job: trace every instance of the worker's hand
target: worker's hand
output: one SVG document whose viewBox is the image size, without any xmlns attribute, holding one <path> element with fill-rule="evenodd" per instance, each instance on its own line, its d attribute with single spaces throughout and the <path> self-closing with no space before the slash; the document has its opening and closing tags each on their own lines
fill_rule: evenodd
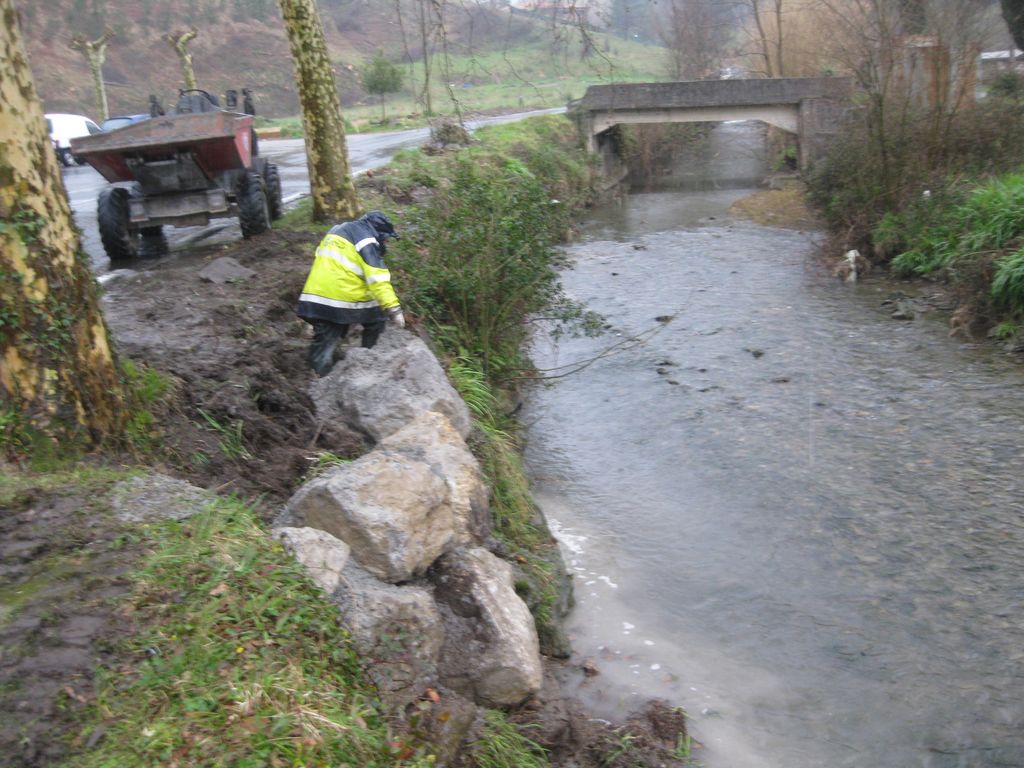
<svg viewBox="0 0 1024 768">
<path fill-rule="evenodd" d="M 392 323 L 399 328 L 405 328 L 405 319 L 403 309 L 399 306 L 398 306 L 387 309 L 388 316 Z"/>
</svg>

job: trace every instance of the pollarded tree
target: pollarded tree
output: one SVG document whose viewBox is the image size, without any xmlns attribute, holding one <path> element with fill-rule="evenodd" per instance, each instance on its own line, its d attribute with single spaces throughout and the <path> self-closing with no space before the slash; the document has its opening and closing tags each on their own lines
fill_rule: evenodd
<svg viewBox="0 0 1024 768">
<path fill-rule="evenodd" d="M 88 63 L 93 80 L 98 112 L 101 120 L 106 120 L 109 116 L 108 103 L 102 71 L 102 67 L 105 61 L 107 45 L 114 35 L 112 31 L 108 30 L 98 38 L 90 41 L 81 36 L 75 36 L 71 42 L 71 47 L 82 52 Z"/>
<path fill-rule="evenodd" d="M 19 420 L 56 439 L 77 438 L 94 444 L 122 433 L 125 417 L 123 389 L 107 328 L 100 309 L 98 289 L 81 246 L 29 66 L 12 0 L 0 0 L 0 193 L 0 392 L 3 415 Z"/>
<path fill-rule="evenodd" d="M 378 51 L 373 58 L 363 74 L 363 86 L 369 94 L 381 96 L 382 120 L 386 120 L 385 103 L 385 95 L 401 90 L 403 74 L 400 68 L 385 57 L 382 51 Z"/>
<path fill-rule="evenodd" d="M 317 221 L 339 221 L 356 217 L 359 206 L 349 167 L 343 118 L 331 62 L 329 58 L 321 20 L 315 0 L 278 0 L 290 45 L 302 112 L 307 160 L 313 203 L 313 218 Z"/>
<path fill-rule="evenodd" d="M 188 49 L 188 44 L 198 35 L 198 30 L 194 26 L 188 30 L 178 30 L 167 35 L 166 39 L 178 55 L 182 69 L 183 81 L 186 89 L 193 90 L 198 87 L 194 71 L 192 54 Z"/>
</svg>

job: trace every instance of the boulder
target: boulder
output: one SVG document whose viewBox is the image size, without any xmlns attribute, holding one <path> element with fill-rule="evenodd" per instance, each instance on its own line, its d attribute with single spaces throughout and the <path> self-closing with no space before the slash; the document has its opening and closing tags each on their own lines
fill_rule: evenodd
<svg viewBox="0 0 1024 768">
<path fill-rule="evenodd" d="M 257 274 L 254 270 L 249 269 L 232 257 L 221 257 L 212 261 L 198 273 L 199 279 L 216 284 L 224 284 L 252 278 Z"/>
<path fill-rule="evenodd" d="M 444 552 L 454 546 L 455 529 L 446 480 L 424 461 L 400 454 L 375 450 L 352 462 L 334 468 L 302 486 L 288 502 L 282 519 L 294 526 L 307 526 L 326 531 L 349 545 L 354 560 L 381 580 L 394 583 L 410 580 L 423 573 Z"/>
<path fill-rule="evenodd" d="M 215 494 L 184 481 L 157 473 L 152 473 L 129 478 L 116 484 L 110 494 L 110 504 L 117 517 L 125 522 L 138 523 L 186 519 L 201 511 L 216 499 Z"/>
<path fill-rule="evenodd" d="M 325 593 L 332 594 L 337 587 L 343 570 L 349 558 L 350 550 L 347 544 L 325 531 L 309 527 L 281 527 L 273 529 L 273 534 L 295 557 L 297 561 L 305 567 L 310 577 Z"/>
<path fill-rule="evenodd" d="M 454 543 L 480 545 L 490 533 L 489 491 L 477 461 L 449 418 L 442 413 L 430 411 L 422 414 L 399 431 L 384 439 L 379 445 L 379 450 L 425 462 L 444 479 L 448 488 L 448 503 L 451 507 L 455 530 Z"/>
<path fill-rule="evenodd" d="M 413 585 L 397 586 L 382 582 L 357 565 L 350 563 L 344 571 L 332 598 L 341 611 L 343 622 L 349 630 L 355 647 L 362 657 L 370 662 L 366 667 L 378 688 L 392 707 L 399 708 L 419 698 L 427 688 L 437 686 L 437 666 L 444 639 L 442 619 L 428 588 Z"/>
<path fill-rule="evenodd" d="M 482 548 L 456 550 L 442 557 L 431 571 L 430 577 L 435 586 L 435 598 L 444 620 L 446 637 L 440 663 L 441 678 L 447 685 L 486 706 L 515 706 L 541 690 L 543 674 L 536 629 L 530 612 L 514 590 L 511 566 Z"/>
<path fill-rule="evenodd" d="M 446 414 L 463 439 L 470 433 L 471 421 L 467 407 L 450 383 L 436 358 L 423 341 L 411 332 L 388 328 L 372 349 L 349 348 L 343 360 L 338 361 L 328 375 L 312 382 L 311 391 L 318 415 L 325 422 L 342 421 L 363 432 L 376 442 L 397 431 L 424 412 L 435 411 Z"/>
</svg>

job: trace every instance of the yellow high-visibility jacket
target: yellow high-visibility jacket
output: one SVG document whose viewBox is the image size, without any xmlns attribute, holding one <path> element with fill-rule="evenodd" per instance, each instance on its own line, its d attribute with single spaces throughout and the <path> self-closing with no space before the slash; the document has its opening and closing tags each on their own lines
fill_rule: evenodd
<svg viewBox="0 0 1024 768">
<path fill-rule="evenodd" d="M 297 314 L 305 320 L 326 320 L 341 324 L 377 322 L 385 319 L 384 310 L 399 306 L 400 303 L 390 282 L 390 273 L 384 261 L 384 251 L 373 228 L 363 221 L 353 221 L 334 226 L 322 240 L 316 251 L 313 264 L 300 297 Z"/>
</svg>

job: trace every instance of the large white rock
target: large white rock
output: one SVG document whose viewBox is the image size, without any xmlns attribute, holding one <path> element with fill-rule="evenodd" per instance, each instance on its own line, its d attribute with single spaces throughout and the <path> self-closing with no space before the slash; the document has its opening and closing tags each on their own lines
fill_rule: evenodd
<svg viewBox="0 0 1024 768">
<path fill-rule="evenodd" d="M 444 479 L 448 489 L 448 503 L 451 508 L 454 526 L 454 544 L 480 544 L 490 533 L 489 491 L 477 461 L 448 417 L 440 413 L 431 411 L 422 414 L 399 431 L 384 439 L 379 445 L 378 450 L 425 462 Z"/>
<path fill-rule="evenodd" d="M 490 706 L 510 706 L 519 704 L 539 691 L 542 685 L 543 673 L 537 634 L 532 616 L 527 607 L 515 592 L 511 566 L 483 548 L 457 550 L 444 556 L 430 573 L 435 586 L 435 597 L 445 622 L 446 638 L 440 665 L 442 678 L 446 684 L 473 697 L 479 703 Z"/>
<path fill-rule="evenodd" d="M 349 558 L 350 549 L 346 543 L 325 531 L 309 527 L 281 527 L 273 529 L 273 534 L 307 571 L 310 577 L 325 593 L 332 594 L 337 587 L 343 570 Z"/>
<path fill-rule="evenodd" d="M 416 700 L 426 688 L 437 686 L 437 666 L 444 640 L 444 630 L 441 617 L 428 588 L 412 585 L 399 586 L 383 583 L 355 564 L 349 563 L 332 598 L 338 606 L 357 650 L 363 658 L 373 662 L 366 666 L 379 690 L 388 696 L 391 704 L 404 704 Z"/>
<path fill-rule="evenodd" d="M 437 411 L 448 416 L 462 437 L 468 436 L 471 426 L 471 419 L 466 405 L 451 385 L 436 358 L 423 341 L 413 333 L 389 327 L 371 350 L 358 347 L 347 348 L 344 359 L 336 363 L 329 375 L 313 382 L 311 391 L 319 417 L 326 422 L 338 420 L 348 424 L 378 441 L 395 432 L 426 411 Z"/>
<path fill-rule="evenodd" d="M 394 583 L 410 580 L 421 574 L 444 552 L 454 546 L 455 529 L 447 482 L 427 462 L 397 453 L 375 450 L 353 462 L 337 466 L 302 486 L 287 503 L 283 519 L 293 526 L 307 526 L 326 531 L 349 545 L 354 560 L 380 579 Z"/>
</svg>

